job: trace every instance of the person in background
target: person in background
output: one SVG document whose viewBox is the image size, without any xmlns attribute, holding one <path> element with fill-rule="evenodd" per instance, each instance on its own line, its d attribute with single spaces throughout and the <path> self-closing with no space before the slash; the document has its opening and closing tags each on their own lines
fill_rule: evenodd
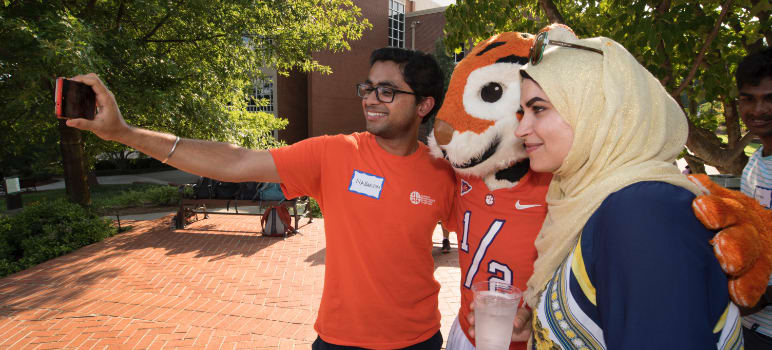
<svg viewBox="0 0 772 350">
<path fill-rule="evenodd" d="M 451 250 L 451 248 L 449 239 L 450 231 L 449 231 L 440 223 L 441 228 L 443 237 L 441 252 L 444 253 L 449 253 Z"/>
<path fill-rule="evenodd" d="M 744 169 L 741 178 L 740 190 L 745 194 L 756 199 L 763 206 L 768 209 L 772 208 L 772 50 L 768 47 L 760 51 L 746 56 L 740 63 L 735 72 L 736 83 L 739 92 L 738 103 L 738 109 L 742 120 L 750 132 L 759 138 L 762 145 L 753 154 Z M 749 350 L 764 349 L 772 349 L 772 276 L 770 276 L 770 284 L 756 306 L 748 309 L 742 309 L 743 334 L 745 339 L 745 349 Z"/>
</svg>

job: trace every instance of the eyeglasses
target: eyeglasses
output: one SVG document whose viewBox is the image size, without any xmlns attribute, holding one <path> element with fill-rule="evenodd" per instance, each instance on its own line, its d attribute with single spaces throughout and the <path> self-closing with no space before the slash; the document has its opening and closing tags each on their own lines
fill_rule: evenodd
<svg viewBox="0 0 772 350">
<path fill-rule="evenodd" d="M 544 51 L 547 45 L 553 45 L 581 49 L 598 53 L 603 55 L 602 51 L 598 49 L 586 46 L 560 41 L 548 39 L 548 32 L 542 32 L 537 35 L 533 45 L 529 52 L 529 63 L 534 66 L 539 64 L 543 57 Z"/>
<path fill-rule="evenodd" d="M 418 96 L 416 93 L 405 91 L 400 90 L 385 86 L 377 86 L 377 87 L 367 83 L 361 83 L 357 85 L 357 94 L 359 97 L 364 99 L 368 97 L 371 92 L 375 91 L 377 100 L 383 103 L 390 103 L 393 101 L 396 94 L 401 93 L 413 95 Z"/>
</svg>

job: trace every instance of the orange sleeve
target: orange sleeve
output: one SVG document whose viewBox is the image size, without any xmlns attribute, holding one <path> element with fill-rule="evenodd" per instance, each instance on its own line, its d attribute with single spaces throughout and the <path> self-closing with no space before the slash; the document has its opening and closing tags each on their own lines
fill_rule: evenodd
<svg viewBox="0 0 772 350">
<path fill-rule="evenodd" d="M 448 217 L 442 221 L 442 226 L 447 230 L 453 232 L 460 235 L 462 230 L 461 219 L 462 215 L 459 211 L 461 210 L 459 202 L 456 197 L 457 197 L 454 191 L 454 195 L 449 198 L 454 202 L 450 206 Z"/>
<path fill-rule="evenodd" d="M 308 196 L 319 198 L 321 190 L 322 163 L 325 152 L 325 146 L 330 136 L 322 136 L 303 140 L 292 145 L 269 150 L 272 156 L 281 180 L 281 187 L 286 198 L 294 198 L 300 196 Z"/>
</svg>

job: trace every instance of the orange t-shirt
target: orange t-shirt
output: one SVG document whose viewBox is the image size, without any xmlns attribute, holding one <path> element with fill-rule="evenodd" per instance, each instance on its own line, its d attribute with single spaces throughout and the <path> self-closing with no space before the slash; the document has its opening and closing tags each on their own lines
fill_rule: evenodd
<svg viewBox="0 0 772 350">
<path fill-rule="evenodd" d="M 474 340 L 469 337 L 467 316 L 471 311 L 469 306 L 473 299 L 471 287 L 474 282 L 498 279 L 505 281 L 524 291 L 528 280 L 533 271 L 533 263 L 537 257 L 534 241 L 542 225 L 547 212 L 545 197 L 552 175 L 529 171 L 514 188 L 490 191 L 480 178 L 458 176 L 455 205 L 452 217 L 445 227 L 456 232 L 459 242 L 459 263 L 461 270 L 461 304 L 458 316 L 461 328 L 474 345 Z M 526 342 L 511 343 L 510 349 L 526 349 Z"/>
<path fill-rule="evenodd" d="M 289 146 L 270 150 L 282 181 L 282 190 L 288 198 L 307 195 L 317 200 L 324 215 L 326 246 L 324 289 L 315 328 L 324 341 L 338 345 L 380 349 L 402 348 L 427 340 L 440 329 L 440 313 L 438 309 L 439 284 L 433 277 L 432 233 L 439 220 L 448 220 L 452 206 L 455 179 L 451 168 L 444 162 L 431 157 L 426 146 L 420 143 L 417 151 L 408 156 L 396 156 L 382 150 L 371 133 L 357 133 L 349 135 L 324 136 L 308 139 Z"/>
</svg>

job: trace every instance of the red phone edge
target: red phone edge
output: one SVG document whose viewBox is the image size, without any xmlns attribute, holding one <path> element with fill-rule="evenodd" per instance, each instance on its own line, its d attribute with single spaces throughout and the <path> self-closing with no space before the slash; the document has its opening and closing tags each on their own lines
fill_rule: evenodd
<svg viewBox="0 0 772 350">
<path fill-rule="evenodd" d="M 59 77 L 56 79 L 55 100 L 55 109 L 56 117 L 64 119 L 63 115 L 62 114 L 62 108 L 61 104 L 62 100 L 62 93 L 63 77 Z"/>
</svg>

